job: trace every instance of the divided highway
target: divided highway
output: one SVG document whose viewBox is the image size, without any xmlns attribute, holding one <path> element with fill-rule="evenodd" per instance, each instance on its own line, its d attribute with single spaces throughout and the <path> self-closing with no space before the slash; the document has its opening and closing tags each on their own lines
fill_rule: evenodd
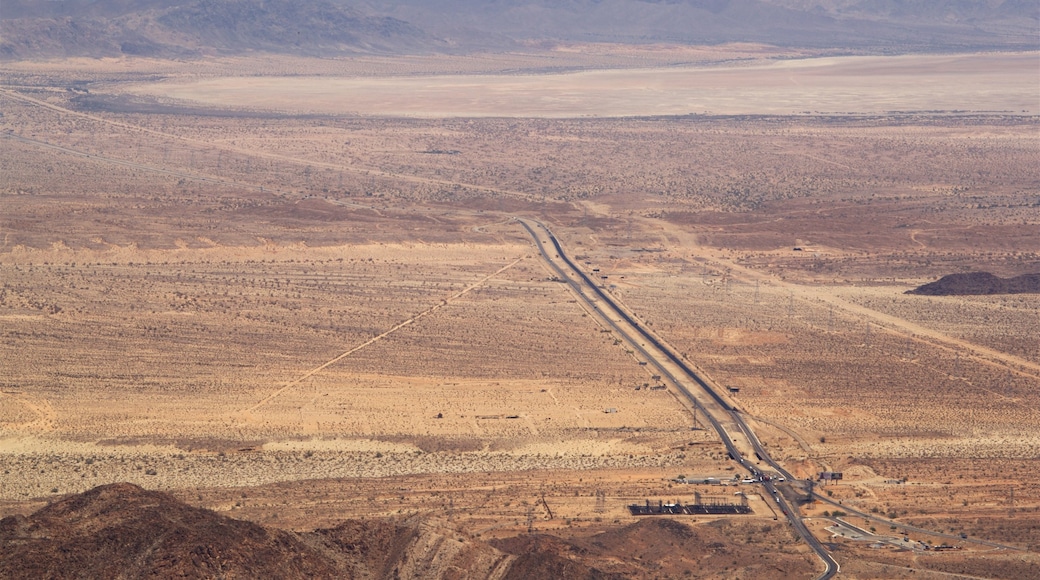
<svg viewBox="0 0 1040 580">
<path fill-rule="evenodd" d="M 777 488 L 775 482 L 782 477 L 790 482 L 794 478 L 770 457 L 738 410 L 734 408 L 675 352 L 665 345 L 630 313 L 621 306 L 566 255 L 559 241 L 543 223 L 529 218 L 516 218 L 532 237 L 539 251 L 561 281 L 567 283 L 599 318 L 659 370 L 694 407 L 702 412 L 725 445 L 730 456 L 758 480 L 798 533 L 824 563 L 826 569 L 817 579 L 828 580 L 838 572 L 839 566 L 818 540 L 807 528 L 795 510 Z M 746 453 L 752 453 L 772 471 L 768 472 L 747 457 Z"/>
</svg>

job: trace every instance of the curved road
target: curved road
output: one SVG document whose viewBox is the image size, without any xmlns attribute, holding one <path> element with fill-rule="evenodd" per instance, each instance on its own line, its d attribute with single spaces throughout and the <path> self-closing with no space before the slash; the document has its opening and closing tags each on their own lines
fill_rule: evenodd
<svg viewBox="0 0 1040 580">
<path fill-rule="evenodd" d="M 828 580 L 838 572 L 839 566 L 805 525 L 798 514 L 778 490 L 773 480 L 773 474 L 766 473 L 741 453 L 735 436 L 740 436 L 760 459 L 788 480 L 793 480 L 792 476 L 771 458 L 740 414 L 671 349 L 666 346 L 617 303 L 567 257 L 559 241 L 543 223 L 533 219 L 517 218 L 518 222 L 528 231 L 540 252 L 561 281 L 567 282 L 589 308 L 597 312 L 604 321 L 655 366 L 709 421 L 724 443 L 730 456 L 753 475 L 765 488 L 797 532 L 825 564 L 825 570 L 817 579 Z M 707 401 L 703 401 L 688 389 L 683 383 L 693 381 L 707 397 Z M 729 433 L 722 422 L 735 425 L 739 433 Z M 548 251 L 546 243 L 551 243 L 554 251 Z M 566 270 L 555 261 L 563 261 Z M 591 290 L 595 297 L 590 296 L 585 290 Z M 568 270 L 578 277 L 568 274 Z"/>
</svg>

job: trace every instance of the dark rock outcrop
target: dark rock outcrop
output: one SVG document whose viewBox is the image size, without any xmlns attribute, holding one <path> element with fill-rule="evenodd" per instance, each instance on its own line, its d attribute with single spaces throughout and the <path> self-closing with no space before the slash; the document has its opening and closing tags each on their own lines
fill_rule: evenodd
<svg viewBox="0 0 1040 580">
<path fill-rule="evenodd" d="M 989 295 L 1000 294 L 1040 293 L 1040 274 L 1027 274 L 1007 279 L 1001 278 L 987 272 L 949 274 L 939 280 L 905 292 L 909 294 L 932 296 Z"/>
</svg>

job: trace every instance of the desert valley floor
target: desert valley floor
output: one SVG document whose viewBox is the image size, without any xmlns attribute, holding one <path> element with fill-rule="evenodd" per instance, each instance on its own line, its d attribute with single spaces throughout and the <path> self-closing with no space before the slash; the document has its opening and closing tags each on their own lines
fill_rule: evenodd
<svg viewBox="0 0 1040 580">
<path fill-rule="evenodd" d="M 558 279 L 517 218 L 536 218 L 551 227 L 570 256 L 612 296 L 706 376 L 748 420 L 773 457 L 800 479 L 840 471 L 844 478 L 817 489 L 835 502 L 878 519 L 847 518 L 867 535 L 844 529 L 823 500 L 799 506 L 810 528 L 842 565 L 842 578 L 1029 578 L 1040 565 L 1040 295 L 922 296 L 904 292 L 950 273 L 984 271 L 1005 277 L 1040 271 L 1040 120 L 1036 97 L 1036 53 L 815 59 L 737 45 L 726 48 L 646 51 L 604 47 L 468 59 L 222 59 L 205 65 L 140 59 L 4 64 L 0 106 L 0 515 L 27 514 L 57 498 L 107 483 L 128 481 L 239 518 L 289 530 L 310 530 L 355 517 L 421 521 L 460 537 L 514 542 L 530 531 L 578 540 L 633 524 L 629 503 L 746 496 L 751 515 L 673 517 L 729 551 L 653 559 L 662 545 L 629 546 L 595 565 L 634 576 L 810 577 L 821 568 L 756 485 L 748 484 L 703 416 Z M 874 82 L 845 83 L 843 74 L 901 86 L 887 94 Z M 676 79 L 666 91 L 647 84 L 664 70 Z M 956 545 L 956 551 L 922 551 L 921 542 Z M 911 81 L 922 75 L 942 99 Z"/>
</svg>

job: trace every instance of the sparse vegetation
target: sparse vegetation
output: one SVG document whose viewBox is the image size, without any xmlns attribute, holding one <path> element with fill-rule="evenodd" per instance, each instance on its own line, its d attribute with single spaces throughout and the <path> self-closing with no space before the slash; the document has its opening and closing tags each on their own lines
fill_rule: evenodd
<svg viewBox="0 0 1040 580">
<path fill-rule="evenodd" d="M 435 517 L 470 537 L 502 538 L 532 530 L 577 538 L 633 523 L 625 503 L 718 492 L 719 485 L 672 485 L 670 477 L 744 478 L 709 428 L 666 389 L 653 391 L 644 358 L 584 312 L 569 289 L 544 268 L 513 215 L 539 216 L 604 276 L 607 289 L 723 389 L 748 416 L 774 456 L 802 479 L 828 469 L 845 473 L 823 491 L 847 508 L 1037 550 L 1039 539 L 1027 522 L 1040 505 L 1040 487 L 1032 483 L 1038 446 L 1035 411 L 1040 384 L 1035 295 L 936 299 L 902 294 L 931 276 L 972 266 L 1008 277 L 1040 266 L 1035 214 L 1037 120 L 1021 115 L 920 113 L 856 116 L 513 119 L 419 119 L 293 115 L 177 104 L 147 110 L 120 90 L 140 73 L 51 65 L 6 65 L 3 89 L 0 238 L 0 463 L 0 515 L 27 512 L 46 498 L 120 480 L 165 489 L 203 505 L 292 529 L 335 525 L 340 517 Z M 697 516 L 695 533 L 732 542 L 709 547 L 710 572 L 765 570 L 737 553 L 803 570 L 812 562 L 785 527 L 772 524 L 768 499 L 749 498 L 756 515 L 738 524 Z M 106 84 L 106 96 L 64 90 L 72 78 Z M 890 557 L 849 547 L 848 559 L 877 562 Z M 682 529 L 671 529 L 666 542 L 682 546 Z"/>
</svg>

